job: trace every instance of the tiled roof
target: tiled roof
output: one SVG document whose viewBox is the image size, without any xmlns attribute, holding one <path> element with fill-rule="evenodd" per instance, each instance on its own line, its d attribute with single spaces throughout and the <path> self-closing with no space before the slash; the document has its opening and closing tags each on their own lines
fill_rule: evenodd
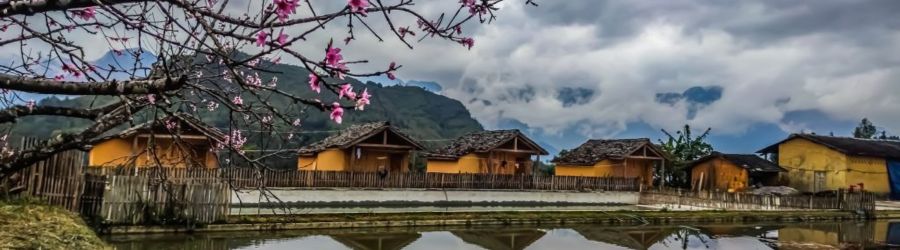
<svg viewBox="0 0 900 250">
<path fill-rule="evenodd" d="M 600 140 L 595 139 L 589 140 L 578 147 L 556 157 L 552 162 L 559 164 L 572 165 L 592 165 L 605 159 L 622 159 L 641 147 L 645 145 L 658 150 L 654 144 L 652 144 L 648 138 L 638 138 L 636 139 L 622 139 Z"/>
<path fill-rule="evenodd" d="M 225 136 L 220 130 L 206 125 L 201 121 L 188 114 L 180 113 L 176 113 L 169 118 L 177 120 L 179 125 L 174 133 L 181 135 L 201 135 L 215 141 L 223 141 Z M 172 133 L 165 126 L 161 119 L 140 124 L 117 133 L 111 133 L 106 136 L 106 139 L 116 137 L 126 137 L 141 134 L 147 134 L 152 131 L 153 133 L 163 135 Z"/>
<path fill-rule="evenodd" d="M 711 154 L 689 163 L 689 168 L 713 158 L 720 157 L 740 167 L 747 169 L 751 172 L 782 172 L 787 170 L 774 163 L 753 154 L 726 154 L 718 152 L 714 152 Z"/>
<path fill-rule="evenodd" d="M 329 148 L 345 148 L 350 146 L 354 143 L 379 133 L 385 130 L 389 130 L 413 144 L 416 149 L 421 150 L 423 147 L 403 133 L 391 127 L 389 123 L 384 121 L 376 122 L 353 125 L 340 131 L 335 134 L 325 138 L 322 140 L 301 148 L 297 153 L 304 154 L 310 154 L 319 152 Z"/>
<path fill-rule="evenodd" d="M 777 143 L 769 146 L 759 151 L 759 153 L 778 152 L 778 145 L 790 140 L 797 138 L 802 138 L 830 148 L 848 155 L 888 158 L 900 159 L 900 141 L 889 140 L 864 139 L 845 137 L 826 136 L 810 134 L 793 134 L 787 138 Z"/>
<path fill-rule="evenodd" d="M 477 152 L 487 152 L 496 148 L 508 142 L 514 138 L 519 137 L 521 143 L 529 144 L 540 152 L 541 155 L 547 155 L 547 151 L 525 136 L 518 130 L 515 129 L 511 130 L 496 130 L 475 132 L 461 136 L 443 148 L 431 152 L 426 156 L 438 158 L 457 158 L 466 154 Z"/>
</svg>

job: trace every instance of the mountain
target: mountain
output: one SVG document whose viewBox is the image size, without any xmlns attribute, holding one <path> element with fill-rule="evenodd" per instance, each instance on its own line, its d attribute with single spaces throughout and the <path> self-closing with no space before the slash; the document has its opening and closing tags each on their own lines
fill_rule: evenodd
<svg viewBox="0 0 900 250">
<path fill-rule="evenodd" d="M 441 93 L 442 89 L 441 84 L 440 86 L 437 82 L 429 81 L 423 81 L 411 80 L 405 82 L 405 85 L 408 86 L 420 87 L 431 92 L 436 93 Z"/>
<path fill-rule="evenodd" d="M 108 73 L 112 79 L 123 80 L 130 78 L 132 74 L 136 77 L 143 77 L 147 75 L 152 64 L 156 62 L 157 58 L 153 53 L 148 51 L 134 48 L 116 51 L 109 51 L 92 63 L 98 67 L 98 74 L 106 76 Z"/>
<path fill-rule="evenodd" d="M 406 81 L 399 79 L 391 80 L 385 76 L 381 75 L 379 76 L 375 76 L 362 78 L 359 80 L 367 82 L 371 81 L 385 86 L 408 86 L 419 87 L 431 92 L 435 93 L 440 94 L 443 89 L 441 85 L 438 82 L 430 81 L 410 80 Z"/>
<path fill-rule="evenodd" d="M 367 89 L 372 96 L 371 103 L 364 111 L 346 110 L 343 124 L 339 125 L 330 120 L 327 113 L 312 109 L 304 111 L 287 108 L 292 106 L 292 100 L 278 96 L 267 99 L 274 107 L 283 108 L 282 113 L 302 119 L 299 131 L 285 148 L 295 148 L 325 137 L 332 131 L 358 123 L 385 120 L 405 131 L 413 138 L 424 140 L 427 146 L 439 146 L 440 143 L 470 132 L 483 130 L 481 124 L 474 119 L 462 103 L 456 100 L 430 92 L 420 87 L 404 86 L 385 86 L 372 82 L 363 83 L 351 77 L 336 83 L 350 83 L 356 91 Z M 320 94 L 313 93 L 307 84 L 309 72 L 304 68 L 292 65 L 280 64 L 268 67 L 271 72 L 260 73 L 261 78 L 267 80 L 274 76 L 279 78 L 277 89 L 299 96 L 312 99 L 316 98 L 329 102 L 337 99 L 336 95 L 328 91 L 324 91 Z M 66 131 L 79 131 L 87 126 L 89 122 L 78 119 L 36 116 L 22 118 L 13 126 L 12 135 L 46 138 Z M 39 105 L 47 105 L 81 107 L 100 106 L 111 101 L 110 97 L 77 97 L 65 98 L 49 97 L 39 101 Z M 212 112 L 199 111 L 199 118 L 208 124 L 224 129 L 229 127 L 229 114 L 224 107 Z M 279 140 L 267 140 L 268 134 L 251 134 L 247 145 L 251 148 L 261 148 Z M 248 103 L 258 99 L 248 94 L 241 97 Z M 103 60 L 116 60 L 116 56 L 104 56 Z M 275 130 L 287 130 L 286 124 Z M 285 139 L 285 134 L 275 134 Z M 260 128 L 248 128 L 243 129 L 256 130 Z"/>
</svg>

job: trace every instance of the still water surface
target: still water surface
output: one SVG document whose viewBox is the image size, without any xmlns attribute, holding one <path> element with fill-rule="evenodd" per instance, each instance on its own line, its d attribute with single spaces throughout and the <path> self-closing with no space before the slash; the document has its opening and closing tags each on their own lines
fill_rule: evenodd
<svg viewBox="0 0 900 250">
<path fill-rule="evenodd" d="M 525 227 L 521 226 L 458 228 L 449 227 L 435 228 L 385 228 L 221 233 L 195 234 L 169 234 L 109 236 L 104 239 L 119 249 L 340 249 L 373 250 L 418 249 L 428 250 L 459 249 L 485 249 L 498 250 L 543 249 L 563 250 L 576 249 L 859 249 L 900 247 L 900 221 L 874 221 L 867 222 L 763 224 L 724 225 L 718 224 L 669 226 L 615 226 L 583 225 L 560 227 Z"/>
</svg>

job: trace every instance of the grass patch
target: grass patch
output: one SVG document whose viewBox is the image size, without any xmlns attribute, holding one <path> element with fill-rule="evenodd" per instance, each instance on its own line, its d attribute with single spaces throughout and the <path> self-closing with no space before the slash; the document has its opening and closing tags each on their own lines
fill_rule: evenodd
<svg viewBox="0 0 900 250">
<path fill-rule="evenodd" d="M 28 199 L 19 199 L 15 200 L 0 200 L 0 249 L 112 249 L 99 238 L 84 222 L 80 217 L 75 214 L 63 209 L 46 205 L 39 201 Z"/>
</svg>

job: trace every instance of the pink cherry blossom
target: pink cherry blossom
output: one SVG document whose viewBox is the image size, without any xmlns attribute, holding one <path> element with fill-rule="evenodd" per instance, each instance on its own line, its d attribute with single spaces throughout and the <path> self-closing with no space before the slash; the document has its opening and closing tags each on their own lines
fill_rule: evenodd
<svg viewBox="0 0 900 250">
<path fill-rule="evenodd" d="M 301 125 L 301 120 L 298 118 L 296 118 L 292 123 L 292 125 L 296 127 Z"/>
<path fill-rule="evenodd" d="M 258 47 L 262 47 L 266 42 L 268 34 L 264 31 L 260 31 L 257 35 L 256 40 L 256 44 Z"/>
<path fill-rule="evenodd" d="M 283 31 L 281 31 L 277 39 L 277 43 L 282 46 L 283 46 L 287 43 L 288 35 L 284 34 Z"/>
<path fill-rule="evenodd" d="M 460 0 L 460 4 L 461 3 L 466 7 L 473 8 L 475 6 L 476 2 L 476 0 Z"/>
<path fill-rule="evenodd" d="M 345 96 L 350 100 L 355 100 L 356 98 L 356 93 L 354 93 L 352 89 L 353 89 L 351 84 L 347 83 L 345 83 L 345 84 L 341 86 L 341 88 L 339 92 L 339 98 L 344 98 Z"/>
<path fill-rule="evenodd" d="M 471 49 L 474 45 L 474 39 L 469 37 L 465 38 L 463 38 L 460 42 L 461 44 L 465 46 L 469 49 Z"/>
<path fill-rule="evenodd" d="M 396 65 L 395 62 L 391 62 L 389 66 L 389 69 L 386 74 L 389 79 L 392 80 L 396 80 L 396 76 L 394 74 L 394 70 L 396 69 Z"/>
<path fill-rule="evenodd" d="M 338 102 L 334 102 L 332 105 L 333 108 L 329 118 L 338 124 L 342 124 L 342 118 L 344 111 L 343 109 Z"/>
<path fill-rule="evenodd" d="M 343 68 L 343 58 L 341 54 L 341 50 L 342 49 L 329 46 L 326 51 L 326 56 L 325 58 L 326 64 L 332 67 L 337 68 Z"/>
<path fill-rule="evenodd" d="M 318 76 L 314 73 L 310 73 L 309 76 L 309 85 L 311 89 L 317 93 L 320 93 L 321 89 L 320 87 L 319 80 Z"/>
<path fill-rule="evenodd" d="M 367 92 L 367 87 L 360 95 L 360 97 L 357 101 L 356 105 L 356 109 L 360 110 L 363 111 L 365 106 L 370 104 L 370 100 L 368 99 L 372 96 Z"/>
<path fill-rule="evenodd" d="M 86 21 L 95 18 L 95 7 L 89 7 L 87 8 L 78 10 L 74 10 L 73 9 L 72 14 Z"/>
<path fill-rule="evenodd" d="M 147 101 L 151 104 L 155 104 L 156 99 L 154 94 L 148 94 L 146 97 Z"/>
<path fill-rule="evenodd" d="M 400 27 L 398 30 L 399 35 L 400 33 L 401 38 L 405 37 L 407 33 L 408 34 L 412 36 L 415 36 L 415 34 L 414 32 L 409 30 L 409 27 Z"/>
<path fill-rule="evenodd" d="M 239 153 L 243 154 L 245 152 L 242 149 L 244 144 L 246 143 L 247 139 L 246 137 L 242 136 L 240 130 L 233 130 L 230 135 L 225 135 L 223 139 L 222 143 L 217 144 L 217 148 L 222 149 L 226 147 L 233 149 L 239 150 Z"/>
<path fill-rule="evenodd" d="M 275 12 L 279 20 L 283 22 L 287 19 L 289 15 L 296 13 L 296 9 L 299 5 L 300 0 L 274 0 Z"/>
<path fill-rule="evenodd" d="M 350 8 L 351 12 L 360 14 L 366 17 L 367 13 L 367 12 L 366 8 L 370 5 L 369 4 L 367 0 L 348 0 L 348 4 Z"/>
<path fill-rule="evenodd" d="M 233 97 L 232 103 L 239 106 L 243 105 L 243 100 L 240 95 Z"/>
<path fill-rule="evenodd" d="M 178 128 L 178 123 L 173 119 L 167 119 L 165 122 L 165 127 L 169 130 L 174 130 Z"/>
<path fill-rule="evenodd" d="M 65 64 L 62 66 L 62 70 L 74 76 L 75 77 L 80 77 L 81 75 L 81 71 L 78 70 L 76 66 L 69 64 Z"/>
</svg>

